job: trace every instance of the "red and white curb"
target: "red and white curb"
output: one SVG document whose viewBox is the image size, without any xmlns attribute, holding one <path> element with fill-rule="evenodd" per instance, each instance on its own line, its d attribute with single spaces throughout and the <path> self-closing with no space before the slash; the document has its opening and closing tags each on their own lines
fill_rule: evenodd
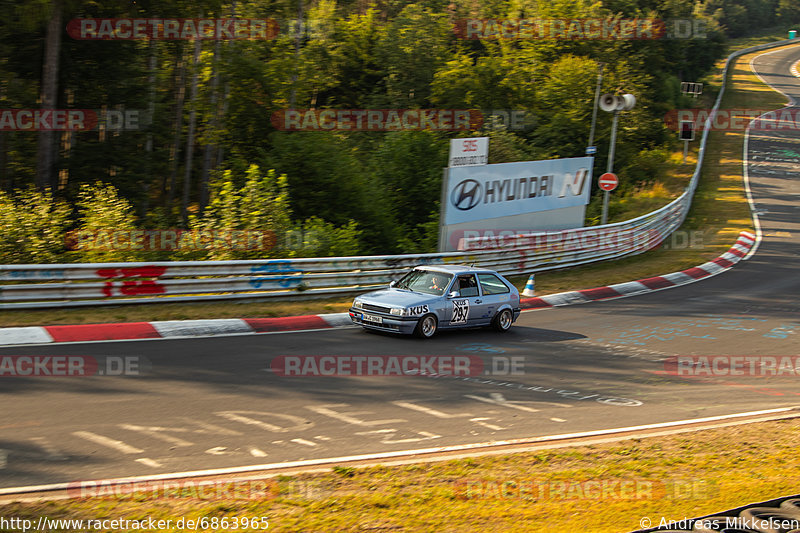
<svg viewBox="0 0 800 533">
<path fill-rule="evenodd" d="M 749 232 L 743 231 L 736 242 L 727 252 L 712 260 L 696 267 L 660 276 L 595 288 L 561 293 L 534 298 L 522 299 L 521 303 L 522 309 L 539 309 L 631 296 L 687 284 L 721 273 L 729 269 L 746 256 L 756 241 L 756 236 Z"/>
<path fill-rule="evenodd" d="M 346 313 L 272 318 L 215 319 L 79 325 L 56 326 L 14 327 L 0 329 L 0 345 L 11 345 L 119 340 L 131 340 L 199 337 L 295 331 L 304 331 L 337 327 L 353 324 Z"/>
<path fill-rule="evenodd" d="M 205 337 L 214 336 L 318 330 L 353 325 L 347 313 L 271 318 L 217 319 L 55 326 L 40 326 L 0 328 L 0 346 L 55 343 Z M 596 288 L 567 292 L 521 300 L 521 308 L 526 309 L 540 309 L 630 296 L 683 285 L 726 271 L 746 255 L 757 239 L 750 232 L 741 232 L 738 240 L 729 251 L 713 260 L 693 268 L 661 276 Z"/>
</svg>

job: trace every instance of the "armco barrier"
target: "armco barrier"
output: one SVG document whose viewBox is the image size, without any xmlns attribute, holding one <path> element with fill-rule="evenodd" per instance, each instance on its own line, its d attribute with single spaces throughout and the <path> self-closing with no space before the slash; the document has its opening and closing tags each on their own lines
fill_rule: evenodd
<svg viewBox="0 0 800 533">
<path fill-rule="evenodd" d="M 663 239 L 663 233 L 643 234 L 614 232 L 614 237 L 584 236 L 583 241 L 563 239 L 561 233 L 551 235 L 550 242 L 497 250 L 414 255 L 201 262 L 111 263 L 46 265 L 12 265 L 0 267 L 0 300 L 0 308 L 8 309 L 132 303 L 172 302 L 221 299 L 285 297 L 302 298 L 354 293 L 383 286 L 403 273 L 408 267 L 423 264 L 465 263 L 491 267 L 506 275 L 522 274 L 626 255 L 651 248 Z"/>
<path fill-rule="evenodd" d="M 628 221 L 601 226 L 513 236 L 500 242 L 477 238 L 463 243 L 468 250 L 435 254 L 233 261 L 189 261 L 175 262 L 14 265 L 0 266 L 0 309 L 43 308 L 140 303 L 199 301 L 251 298 L 287 298 L 300 299 L 357 293 L 383 286 L 412 266 L 423 264 L 465 263 L 492 268 L 505 275 L 517 275 L 573 266 L 638 254 L 655 247 L 683 223 L 699 178 L 710 127 L 705 127 L 701 141 L 697 166 L 688 187 L 681 196 L 663 208 Z M 725 76 L 733 59 L 743 54 L 794 43 L 790 40 L 739 50 L 727 58 Z M 708 122 L 712 121 L 719 107 L 725 86 L 724 82 Z"/>
</svg>

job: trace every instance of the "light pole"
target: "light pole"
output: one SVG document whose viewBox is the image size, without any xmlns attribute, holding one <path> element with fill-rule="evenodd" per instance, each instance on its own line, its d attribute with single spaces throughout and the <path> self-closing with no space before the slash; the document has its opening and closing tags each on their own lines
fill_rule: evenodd
<svg viewBox="0 0 800 533">
<path fill-rule="evenodd" d="M 596 151 L 596 147 L 594 145 L 594 140 L 598 103 L 602 83 L 604 63 L 600 62 L 599 67 L 597 82 L 594 100 L 592 118 L 588 145 L 586 149 L 586 155 L 594 155 Z"/>
<path fill-rule="evenodd" d="M 609 152 L 607 164 L 606 173 L 612 173 L 614 160 L 616 139 L 619 111 L 614 109 L 613 116 Z M 605 189 L 602 210 L 601 226 L 607 223 L 609 196 L 610 191 L 606 190 Z"/>
<path fill-rule="evenodd" d="M 612 173 L 614 160 L 618 120 L 619 113 L 622 111 L 628 111 L 635 107 L 636 100 L 634 95 L 630 94 L 619 95 L 605 94 L 600 99 L 600 108 L 605 111 L 614 113 L 611 134 L 607 167 L 607 173 Z M 605 191 L 602 210 L 601 226 L 607 224 L 607 219 L 609 196 L 609 191 Z"/>
</svg>

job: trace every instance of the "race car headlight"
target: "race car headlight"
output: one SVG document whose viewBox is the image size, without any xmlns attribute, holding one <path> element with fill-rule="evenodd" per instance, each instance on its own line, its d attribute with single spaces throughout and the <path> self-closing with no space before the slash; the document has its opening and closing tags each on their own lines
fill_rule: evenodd
<svg viewBox="0 0 800 533">
<path fill-rule="evenodd" d="M 363 309 L 363 304 L 362 302 L 358 300 L 354 300 L 353 307 L 354 308 L 359 309 Z"/>
<path fill-rule="evenodd" d="M 403 316 L 405 310 L 402 308 L 391 308 L 390 310 L 390 314 L 392 315 L 399 316 Z"/>
</svg>

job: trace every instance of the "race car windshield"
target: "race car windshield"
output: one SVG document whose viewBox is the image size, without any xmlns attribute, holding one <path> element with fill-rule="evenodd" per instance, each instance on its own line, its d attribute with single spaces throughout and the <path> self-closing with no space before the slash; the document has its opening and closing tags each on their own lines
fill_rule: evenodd
<svg viewBox="0 0 800 533">
<path fill-rule="evenodd" d="M 396 288 L 405 289 L 427 294 L 438 295 L 443 295 L 452 278 L 452 275 L 436 272 L 417 270 L 413 270 L 401 279 L 395 286 Z"/>
</svg>

